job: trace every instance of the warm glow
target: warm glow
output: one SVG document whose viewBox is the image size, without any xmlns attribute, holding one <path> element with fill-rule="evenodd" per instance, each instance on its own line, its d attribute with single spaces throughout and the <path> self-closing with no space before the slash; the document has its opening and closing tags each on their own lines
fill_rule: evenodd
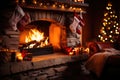
<svg viewBox="0 0 120 80">
<path fill-rule="evenodd" d="M 74 55 L 74 52 L 69 52 L 69 55 Z"/>
<path fill-rule="evenodd" d="M 87 48 L 83 51 L 85 51 L 85 53 L 89 54 L 90 53 L 90 49 L 88 48 Z"/>
<path fill-rule="evenodd" d="M 48 45 L 48 37 L 45 37 L 43 32 L 40 32 L 37 28 L 33 28 L 33 29 L 26 30 L 22 32 L 21 33 L 20 38 L 20 42 L 21 44 L 32 43 L 25 48 L 31 48 L 36 47 L 36 48 L 40 47 L 44 47 L 44 46 Z"/>
<path fill-rule="evenodd" d="M 65 7 L 66 6 L 62 5 L 61 8 L 64 9 Z"/>
<path fill-rule="evenodd" d="M 18 1 L 20 0 L 16 0 L 16 3 L 20 2 Z"/>
<path fill-rule="evenodd" d="M 23 57 L 21 53 L 19 52 L 17 52 L 16 55 L 17 60 L 22 61 L 23 59 Z"/>
<path fill-rule="evenodd" d="M 35 40 L 39 42 L 40 41 L 43 39 L 44 39 L 44 33 L 42 33 L 36 29 L 32 29 L 28 32 L 28 36 L 27 34 L 25 41 L 27 43 Z"/>
<path fill-rule="evenodd" d="M 54 46 L 55 51 L 56 49 L 60 49 L 61 48 L 60 46 L 60 42 L 61 38 L 60 40 L 61 36 L 60 38 L 61 34 L 60 36 L 61 32 L 61 26 L 58 24 L 51 24 L 49 31 L 49 41 L 52 45 L 53 46 Z M 64 36 L 65 36 L 65 35 L 64 34 Z"/>
<path fill-rule="evenodd" d="M 33 48 L 45 47 L 46 46 L 52 45 L 52 46 L 55 52 L 56 51 L 61 50 L 61 30 L 63 26 L 60 24 L 56 22 L 53 23 L 52 22 L 50 26 L 49 27 L 48 35 L 49 34 L 48 36 L 44 34 L 48 34 L 46 33 L 42 33 L 45 31 L 41 32 L 39 31 L 41 31 L 39 27 L 39 29 L 35 27 L 32 25 L 32 27 L 30 24 L 30 27 L 33 29 L 31 30 L 32 29 L 27 29 L 21 32 L 20 35 L 20 47 L 23 47 L 24 49 Z M 26 47 L 23 46 L 24 44 L 25 46 Z M 27 26 L 29 27 L 29 25 Z M 66 36 L 65 34 L 64 36 Z"/>
<path fill-rule="evenodd" d="M 26 35 L 25 42 L 27 43 L 33 41 L 41 42 L 40 43 L 39 47 L 42 47 L 48 44 L 48 38 L 45 39 L 44 34 L 45 33 L 41 32 L 35 28 L 33 29 L 31 29 L 28 33 L 28 35 Z M 30 45 L 31 47 L 35 45 L 33 44 Z"/>
<path fill-rule="evenodd" d="M 25 3 L 25 0 L 22 0 L 22 3 Z"/>
<path fill-rule="evenodd" d="M 35 0 L 33 0 L 33 4 L 37 4 L 37 1 Z"/>
</svg>

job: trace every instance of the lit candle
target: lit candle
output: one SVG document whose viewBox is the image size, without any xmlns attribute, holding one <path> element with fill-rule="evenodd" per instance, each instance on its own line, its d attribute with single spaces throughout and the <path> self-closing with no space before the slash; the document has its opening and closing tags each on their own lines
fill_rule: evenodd
<svg viewBox="0 0 120 80">
<path fill-rule="evenodd" d="M 87 48 L 83 51 L 85 51 L 85 53 L 89 54 L 90 53 L 90 49 L 88 48 Z"/>
<path fill-rule="evenodd" d="M 23 59 L 23 57 L 21 53 L 20 52 L 16 52 L 16 57 L 18 61 L 22 61 Z"/>
<path fill-rule="evenodd" d="M 74 54 L 73 50 L 72 52 L 69 52 L 69 55 L 74 55 Z"/>
</svg>

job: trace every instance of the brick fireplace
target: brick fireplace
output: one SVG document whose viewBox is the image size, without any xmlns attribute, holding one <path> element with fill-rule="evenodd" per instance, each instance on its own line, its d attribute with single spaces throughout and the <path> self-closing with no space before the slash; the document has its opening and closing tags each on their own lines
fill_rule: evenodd
<svg viewBox="0 0 120 80">
<path fill-rule="evenodd" d="M 39 33 L 40 31 L 45 35 L 43 35 L 46 39 L 48 36 L 48 41 L 53 47 L 53 51 L 60 51 L 66 47 L 73 47 L 73 48 L 80 44 L 81 46 L 82 42 L 82 32 L 79 36 L 75 33 L 74 35 L 74 33 L 72 34 L 69 28 L 70 25 L 73 21 L 74 14 L 70 12 L 54 11 L 51 12 L 51 11 L 35 9 L 25 8 L 23 8 L 25 13 L 28 13 L 30 17 L 30 22 L 24 27 L 28 27 L 23 30 L 25 31 L 17 31 L 11 30 L 8 28 L 9 29 L 5 29 L 5 33 L 6 35 L 2 37 L 4 38 L 3 41 L 5 42 L 2 42 L 6 45 L 5 47 L 9 49 L 18 49 L 16 48 L 20 49 L 19 48 L 18 44 L 19 45 L 26 49 L 26 48 L 30 46 L 28 44 L 32 42 L 34 43 L 34 40 L 37 41 L 36 39 L 41 36 L 36 37 L 36 35 L 33 37 L 37 38 L 30 41 L 24 42 L 27 40 L 24 38 L 28 37 L 29 31 L 34 28 L 35 29 L 37 29 Z M 38 48 L 37 47 L 36 45 L 40 46 L 41 45 L 37 45 L 41 43 L 40 40 L 38 44 L 38 41 L 34 47 L 34 48 Z M 6 43 L 9 41 L 11 43 Z M 6 36 L 9 35 L 10 37 Z M 32 30 L 31 33 L 33 33 Z M 18 40 L 19 39 L 21 40 Z"/>
<path fill-rule="evenodd" d="M 57 11 L 42 10 L 36 9 L 24 8 L 24 11 L 28 13 L 29 13 L 31 20 L 31 22 L 26 26 L 30 27 L 33 26 L 37 28 L 39 30 L 43 32 L 45 36 L 47 36 L 49 39 L 49 43 L 52 44 L 53 48 L 53 49 L 55 52 L 58 51 L 63 51 L 61 50 L 65 48 L 64 47 L 68 46 L 69 47 L 76 47 L 79 43 L 81 46 L 82 42 L 82 35 L 81 33 L 79 37 L 76 37 L 77 35 L 71 33 L 69 27 L 70 25 L 73 21 L 74 16 L 73 12 L 69 12 Z M 20 38 L 21 39 L 20 41 L 24 43 L 25 42 L 21 40 L 25 38 L 21 37 Z M 24 35 L 26 35 L 24 34 L 28 32 L 23 32 L 22 36 L 23 35 L 25 37 Z"/>
<path fill-rule="evenodd" d="M 26 12 L 30 14 L 31 20 L 31 22 L 26 26 L 30 27 L 28 28 L 33 27 L 44 33 L 44 37 L 48 37 L 48 43 L 49 43 L 53 46 L 53 50 L 56 51 L 61 51 L 62 47 L 62 46 L 66 44 L 66 34 L 65 19 L 65 14 L 64 14 L 60 12 L 56 12 L 52 11 L 54 12 L 46 11 L 42 11 L 42 12 L 38 10 L 25 10 Z M 25 37 L 26 33 L 28 33 L 26 29 L 25 31 L 21 33 L 20 39 L 20 43 L 25 43 Z"/>
<path fill-rule="evenodd" d="M 24 12 L 29 14 L 30 18 L 30 21 L 27 26 L 30 28 L 31 27 L 37 28 L 38 30 L 43 32 L 46 38 L 47 37 L 50 44 L 52 44 L 54 52 L 55 51 L 62 51 L 60 50 L 65 48 L 63 47 L 73 47 L 73 48 L 77 46 L 78 45 L 82 45 L 82 32 L 80 35 L 76 34 L 72 34 L 69 27 L 71 26 L 69 25 L 73 22 L 74 16 L 74 11 L 78 11 L 75 13 L 79 14 L 81 14 L 80 13 L 84 15 L 85 10 L 84 8 L 89 5 L 84 3 L 84 0 L 80 2 L 76 2 L 72 1 L 69 2 L 56 0 L 58 1 L 55 3 L 54 3 L 55 1 L 53 0 L 51 4 L 51 1 L 48 1 L 48 3 L 40 1 L 36 2 L 36 0 L 33 0 L 33 4 L 32 2 L 31 4 L 32 0 L 30 0 L 30 2 L 26 0 L 21 1 L 17 0 L 15 0 L 17 4 L 19 4 L 22 8 Z M 21 47 L 21 43 L 22 44 L 26 44 L 25 41 L 26 41 L 25 38 L 27 36 L 25 36 L 28 30 L 27 29 L 23 32 L 8 30 L 10 29 L 5 29 L 5 34 L 7 35 L 3 36 L 3 38 L 4 42 L 2 43 L 6 46 L 4 47 L 10 49 L 15 49 L 19 48 L 19 42 Z M 29 47 L 25 45 L 26 47 L 23 47 L 24 45 L 22 45 L 23 49 L 24 48 Z M 9 14 L 8 14 L 4 16 L 9 16 Z M 8 9 L 9 13 L 11 13 L 13 12 L 10 12 Z M 6 43 L 9 41 L 11 43 Z M 39 4 L 39 3 L 42 5 L 36 5 Z M 20 41 L 17 40 L 20 38 Z M 39 42 L 37 45 L 40 44 Z M 43 4 L 41 4 L 41 3 L 45 3 Z M 68 6 L 69 3 L 69 8 Z M 45 8 L 48 7 L 50 8 Z M 46 7 L 45 5 L 46 3 Z M 63 5 L 64 3 L 64 7 Z M 82 9 L 83 7 L 83 11 Z M 5 13 L 7 13 L 6 11 Z M 9 38 L 8 36 L 9 34 Z M 60 6 L 57 6 L 58 5 Z M 22 35 L 24 36 L 21 36 Z M 12 38 L 14 39 L 11 39 Z"/>
<path fill-rule="evenodd" d="M 68 12 L 61 10 L 63 11 L 53 10 L 40 9 L 33 7 L 35 8 L 21 6 L 24 11 L 29 14 L 31 20 L 30 21 L 26 26 L 30 28 L 22 32 L 19 32 L 13 31 L 11 35 L 11 31 L 7 31 L 5 32 L 9 35 L 15 37 L 15 36 L 20 37 L 20 43 L 18 47 L 22 48 L 22 50 L 26 49 L 29 51 L 30 49 L 28 50 L 28 45 L 26 46 L 27 43 L 25 41 L 25 36 L 31 28 L 35 28 L 39 30 L 37 31 L 41 31 L 44 32 L 44 36 L 49 38 L 49 42 L 50 46 L 48 47 L 47 45 L 47 49 L 46 51 L 46 45 L 43 52 L 38 50 L 40 49 L 38 48 L 34 46 L 35 49 L 38 49 L 35 54 L 37 54 L 37 56 L 33 56 L 32 60 L 30 61 L 18 61 L 12 60 L 14 61 L 9 60 L 10 59 L 12 58 L 10 54 L 6 56 L 10 56 L 6 58 L 8 59 L 6 63 L 6 59 L 4 64 L 1 64 L 0 69 L 1 73 L 0 74 L 0 78 L 2 78 L 2 80 L 43 80 L 54 80 L 58 79 L 62 80 L 64 78 L 68 78 L 75 75 L 73 73 L 78 74 L 76 73 L 80 73 L 74 68 L 80 68 L 79 70 L 82 71 L 81 68 L 81 62 L 87 59 L 87 55 L 85 54 L 75 55 L 71 56 L 64 52 L 63 51 L 64 48 L 69 45 L 69 47 L 75 47 L 76 43 L 72 42 L 72 41 L 76 39 L 69 37 L 67 37 L 69 32 L 69 25 L 72 23 L 73 19 L 73 12 L 69 11 Z M 12 50 L 17 48 L 16 46 L 15 48 L 16 42 L 14 41 L 12 41 L 12 46 L 14 43 L 14 46 L 10 47 Z M 81 37 L 80 36 L 82 42 L 82 35 Z M 47 54 L 47 55 L 42 54 L 44 53 Z M 33 52 L 32 52 L 33 55 L 35 53 Z M 73 70 L 75 70 L 75 71 L 72 73 Z M 32 40 L 30 43 L 33 42 Z M 47 51 L 48 49 L 48 52 L 45 52 Z M 39 48 L 42 49 L 41 47 Z M 18 39 L 17 37 L 16 39 Z M 25 47 L 24 45 L 25 43 Z M 52 48 L 51 46 L 52 44 Z M 31 53 L 31 51 L 29 52 Z M 73 66 L 74 64 L 75 66 Z M 21 36 L 18 36 L 19 35 Z M 18 42 L 17 43 L 18 45 Z"/>
</svg>

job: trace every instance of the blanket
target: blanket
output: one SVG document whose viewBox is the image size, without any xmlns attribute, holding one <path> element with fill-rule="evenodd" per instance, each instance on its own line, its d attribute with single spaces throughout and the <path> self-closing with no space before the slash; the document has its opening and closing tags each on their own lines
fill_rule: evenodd
<svg viewBox="0 0 120 80">
<path fill-rule="evenodd" d="M 98 78 L 99 77 L 100 77 L 102 71 L 105 63 L 108 57 L 112 55 L 120 55 L 120 51 L 113 48 L 107 48 L 109 49 L 106 48 L 104 52 L 100 52 L 93 55 L 86 61 L 85 65 L 86 69 L 96 74 Z"/>
</svg>

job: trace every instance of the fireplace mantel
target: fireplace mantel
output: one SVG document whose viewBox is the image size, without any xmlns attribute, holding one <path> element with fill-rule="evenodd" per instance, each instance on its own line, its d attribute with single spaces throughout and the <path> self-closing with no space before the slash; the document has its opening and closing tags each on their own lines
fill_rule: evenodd
<svg viewBox="0 0 120 80">
<path fill-rule="evenodd" d="M 89 5 L 86 3 L 84 3 L 84 0 L 80 2 L 76 2 L 71 0 L 49 0 L 41 1 L 43 0 L 39 1 L 33 0 L 34 1 L 31 0 L 27 2 L 26 0 L 23 0 L 23 2 L 16 2 L 20 5 L 22 6 L 20 7 L 31 9 L 47 10 L 52 11 L 57 11 L 68 12 L 72 12 L 76 11 L 77 12 L 81 12 L 86 13 L 86 10 L 85 10 Z"/>
</svg>

